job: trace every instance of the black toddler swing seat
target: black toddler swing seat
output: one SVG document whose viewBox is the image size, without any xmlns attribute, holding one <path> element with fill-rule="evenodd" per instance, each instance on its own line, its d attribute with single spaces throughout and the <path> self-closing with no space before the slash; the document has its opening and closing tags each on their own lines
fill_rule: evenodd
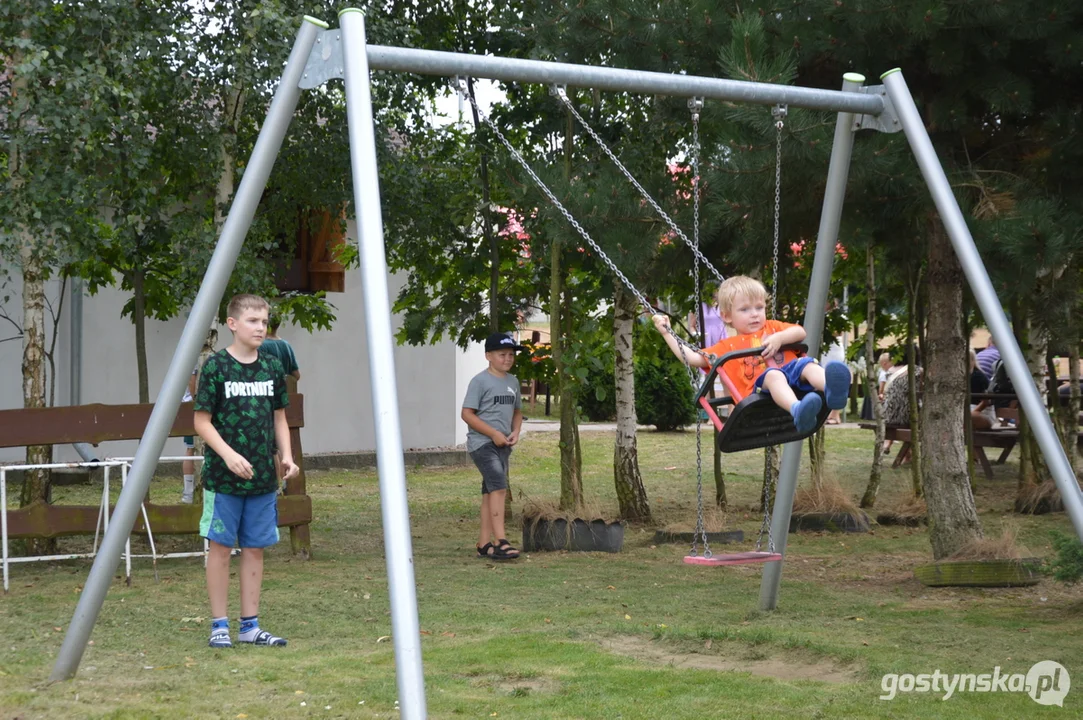
<svg viewBox="0 0 1083 720">
<path fill-rule="evenodd" d="M 703 408 L 716 430 L 716 443 L 721 452 L 730 453 L 776 445 L 802 440 L 814 434 L 825 422 L 830 412 L 822 392 L 817 391 L 823 403 L 814 428 L 806 433 L 798 432 L 791 414 L 781 408 L 766 393 L 752 393 L 743 398 L 721 368 L 728 362 L 762 354 L 762 348 L 748 348 L 727 353 L 714 362 L 706 376 L 696 397 L 696 403 Z M 729 391 L 730 397 L 714 398 L 709 397 L 717 375 Z M 802 356 L 808 351 L 805 344 L 791 344 L 782 348 Z M 724 421 L 718 414 L 716 408 L 724 405 L 734 405 L 728 417 Z M 799 399 L 807 393 L 795 391 Z M 768 359 L 769 366 L 775 367 L 774 363 Z"/>
</svg>

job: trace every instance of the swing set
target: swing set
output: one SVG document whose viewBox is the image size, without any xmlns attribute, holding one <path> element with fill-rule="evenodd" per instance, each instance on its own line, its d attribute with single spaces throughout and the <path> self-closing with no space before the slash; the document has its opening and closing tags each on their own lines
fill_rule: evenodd
<svg viewBox="0 0 1083 720">
<path fill-rule="evenodd" d="M 1077 534 L 1083 540 L 1083 496 L 1038 392 L 902 73 L 897 68 L 883 74 L 880 86 L 864 86 L 864 75 L 845 73 L 840 91 L 684 75 L 371 45 L 366 40 L 364 12 L 352 7 L 339 12 L 340 28 L 331 29 L 320 19 L 304 17 L 205 274 L 138 447 L 131 470 L 56 657 L 50 680 L 68 680 L 76 674 L 176 414 L 207 327 L 212 323 L 301 94 L 336 78 L 344 82 L 373 415 L 399 700 L 404 720 L 422 720 L 427 714 L 421 655 L 420 628 L 393 349 L 394 345 L 369 74 L 374 70 L 595 88 L 599 90 L 789 106 L 835 112 L 837 116 L 804 321 L 809 355 L 817 356 L 855 133 L 859 130 L 905 133 L 989 330 L 1001 341 L 1000 352 Z M 775 560 L 764 565 L 759 604 L 761 610 L 776 609 L 786 540 L 802 444 L 781 431 L 771 436 L 768 408 L 759 409 L 757 398 L 736 398 L 728 420 L 712 417 L 720 449 L 727 451 L 785 441 L 773 515 L 767 519 L 769 550 L 780 557 L 732 558 L 732 562 Z M 722 564 L 714 558 L 693 555 L 696 564 Z M 711 373 L 735 358 L 730 355 L 712 364 Z M 587 239 L 586 234 L 565 209 L 567 220 Z M 609 268 L 631 286 L 610 261 Z M 705 261 L 697 247 L 692 247 L 698 261 Z"/>
<path fill-rule="evenodd" d="M 826 402 L 822 403 L 815 426 L 805 432 L 798 431 L 791 415 L 777 405 L 767 394 L 755 392 L 743 397 L 723 369 L 726 364 L 763 353 L 759 347 L 729 352 L 714 361 L 700 383 L 695 399 L 715 428 L 717 446 L 722 453 L 730 453 L 799 441 L 815 433 L 827 419 L 829 412 Z M 699 122 L 704 103 L 703 97 L 693 97 L 688 102 L 692 122 L 693 240 L 689 238 L 636 179 L 574 105 L 563 86 L 553 85 L 550 90 L 640 194 L 676 235 L 692 249 L 694 260 L 695 298 L 701 297 L 700 276 L 701 262 L 720 283 L 725 278 L 700 251 L 699 222 L 700 211 Z M 718 566 L 780 561 L 783 557 L 774 546 L 770 505 L 771 481 L 764 482 L 764 517 L 754 551 L 716 555 L 710 550 L 704 519 L 701 418 L 697 412 L 696 433 L 697 469 L 697 521 L 690 552 L 684 559 L 685 564 Z M 463 100 L 469 103 L 515 160 L 606 266 L 637 299 L 645 311 L 653 316 L 661 314 L 635 286 L 542 180 L 468 91 L 468 81 L 456 76 L 453 86 Z M 777 294 L 781 193 L 781 153 L 786 105 L 773 107 L 776 135 L 772 278 L 777 286 L 771 294 L 771 317 L 777 315 Z M 704 355 L 704 350 L 678 336 L 667 325 L 667 331 L 678 343 L 692 386 L 698 383 L 685 351 Z M 728 391 L 728 396 L 711 398 L 716 376 L 720 378 Z M 801 344 L 784 347 L 802 356 L 807 352 L 807 346 Z M 717 408 L 731 404 L 732 409 L 724 420 Z M 761 550 L 765 533 L 767 542 L 765 550 Z M 698 549 L 699 541 L 704 545 L 702 555 Z"/>
</svg>

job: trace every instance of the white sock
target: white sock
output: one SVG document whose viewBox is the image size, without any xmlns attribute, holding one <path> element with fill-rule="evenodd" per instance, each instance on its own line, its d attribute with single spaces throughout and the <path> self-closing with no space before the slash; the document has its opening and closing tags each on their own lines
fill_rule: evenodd
<svg viewBox="0 0 1083 720">
<path fill-rule="evenodd" d="M 194 474 L 185 474 L 183 477 L 184 487 L 183 492 L 185 496 L 191 496 L 194 492 Z"/>
</svg>

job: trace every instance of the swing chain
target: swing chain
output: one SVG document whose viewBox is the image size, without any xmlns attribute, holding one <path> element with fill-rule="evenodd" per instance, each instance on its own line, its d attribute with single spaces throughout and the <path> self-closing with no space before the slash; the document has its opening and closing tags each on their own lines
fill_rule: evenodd
<svg viewBox="0 0 1083 720">
<path fill-rule="evenodd" d="M 699 163 L 700 144 L 699 139 L 699 116 L 704 103 L 702 98 L 694 97 L 689 99 L 688 106 L 691 113 L 693 131 L 692 152 L 692 184 L 694 216 L 693 232 L 695 304 L 693 312 L 699 317 L 701 298 L 700 259 L 699 246 L 700 242 L 699 225 L 699 182 L 700 178 Z M 696 468 L 697 490 L 697 520 L 696 529 L 693 535 L 690 554 L 694 557 L 698 554 L 698 540 L 702 538 L 703 548 L 703 557 L 710 558 L 713 554 L 709 548 L 704 517 L 702 451 L 702 419 L 698 406 L 696 411 Z M 694 388 L 698 382 L 692 367 L 686 362 L 690 383 Z"/>
<path fill-rule="evenodd" d="M 660 314 L 638 290 L 558 199 L 555 194 L 542 180 L 491 119 L 478 105 L 468 92 L 465 79 L 457 75 L 453 80 L 455 89 L 474 109 L 518 163 L 547 197 L 604 263 L 609 270 L 629 289 L 641 304 L 652 316 Z M 679 345 L 698 354 L 701 350 L 680 337 L 670 329 L 669 331 Z"/>
<path fill-rule="evenodd" d="M 777 300 L 779 292 L 778 263 L 779 255 L 781 188 L 781 156 L 784 121 L 788 113 L 787 105 L 779 104 L 772 109 L 772 115 L 775 119 L 776 137 L 775 178 L 772 269 L 772 275 L 773 291 L 771 297 L 772 308 L 771 317 L 777 317 Z"/>
<path fill-rule="evenodd" d="M 703 262 L 720 283 L 724 280 L 723 276 L 708 260 L 662 208 L 619 160 L 598 134 L 584 119 L 570 100 L 562 86 L 557 85 L 552 88 L 551 93 L 557 97 L 573 115 L 630 183 L 639 191 L 641 195 L 663 219 L 667 224 L 692 250 L 697 259 Z M 698 112 L 693 118 L 698 121 Z"/>
</svg>

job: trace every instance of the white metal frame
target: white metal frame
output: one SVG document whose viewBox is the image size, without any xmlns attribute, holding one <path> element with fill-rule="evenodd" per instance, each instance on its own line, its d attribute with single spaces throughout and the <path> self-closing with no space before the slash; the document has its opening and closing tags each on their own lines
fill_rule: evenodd
<svg viewBox="0 0 1083 720">
<path fill-rule="evenodd" d="M 76 559 L 95 558 L 98 553 L 98 542 L 100 534 L 108 533 L 110 521 L 110 475 L 113 468 L 120 467 L 122 491 L 127 481 L 127 477 L 133 458 L 122 457 L 93 462 L 34 464 L 0 465 L 0 564 L 2 568 L 4 593 L 8 593 L 10 586 L 10 565 L 18 563 L 43 562 Z M 27 471 L 41 469 L 98 468 L 103 468 L 103 486 L 92 548 L 90 553 L 62 553 L 58 554 L 11 557 L 8 534 L 7 473 L 12 470 Z M 141 501 L 140 506 L 151 550 L 151 554 L 131 554 L 130 530 L 124 549 L 126 583 L 131 584 L 131 558 L 151 558 L 157 580 L 157 559 L 167 559 L 203 556 L 206 563 L 207 543 L 205 539 L 203 552 L 157 553 L 150 524 L 145 506 Z M 159 462 L 177 462 L 188 461 L 203 462 L 204 458 L 200 456 L 159 457 Z"/>
</svg>

